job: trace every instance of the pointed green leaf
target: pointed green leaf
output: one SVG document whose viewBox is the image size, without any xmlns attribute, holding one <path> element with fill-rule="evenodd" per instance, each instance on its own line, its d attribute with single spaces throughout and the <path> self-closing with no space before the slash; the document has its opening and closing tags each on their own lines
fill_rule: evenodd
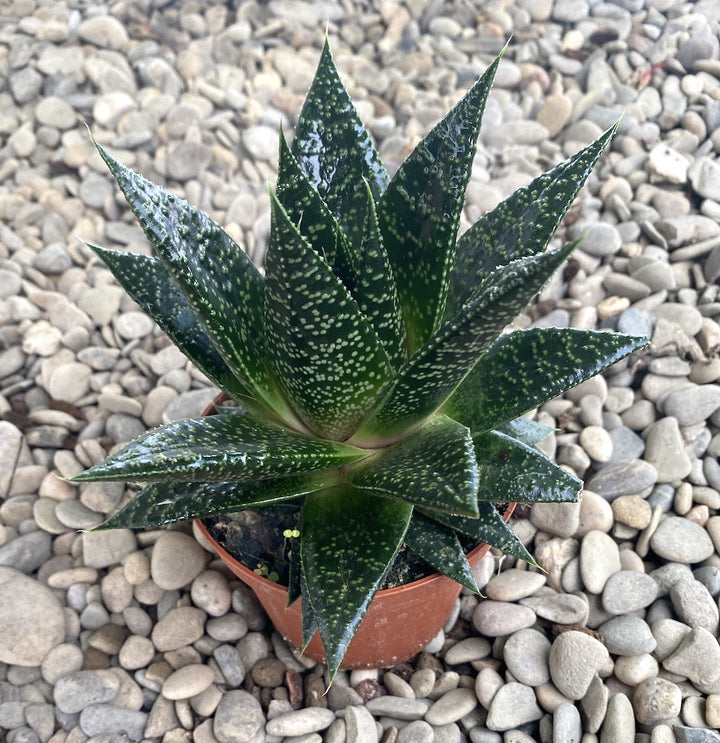
<svg viewBox="0 0 720 743">
<path fill-rule="evenodd" d="M 207 517 L 294 499 L 330 486 L 335 478 L 334 472 L 317 472 L 245 483 L 233 482 L 158 482 L 149 484 L 117 513 L 98 526 L 95 530 L 122 528 L 136 529 L 143 528 L 152 528 L 175 522 Z"/>
<path fill-rule="evenodd" d="M 318 630 L 319 626 L 315 612 L 310 599 L 310 595 L 304 575 L 301 569 L 301 592 L 303 597 L 302 604 L 301 622 L 302 642 L 301 652 L 305 652 L 313 637 Z"/>
<path fill-rule="evenodd" d="M 343 440 L 354 430 L 393 371 L 386 354 L 372 327 L 348 292 L 326 263 L 305 241 L 275 198 L 272 198 L 272 216 L 271 237 L 266 260 L 265 323 L 268 357 L 288 398 L 307 426 L 325 437 Z"/>
<path fill-rule="evenodd" d="M 303 574 L 308 595 L 318 624 L 327 660 L 330 680 L 334 677 L 350 642 L 402 544 L 412 513 L 412 506 L 403 502 L 374 496 L 347 485 L 339 486 L 308 496 L 303 506 L 301 524 L 301 547 Z"/>
<path fill-rule="evenodd" d="M 353 466 L 348 468 L 346 474 L 348 481 L 357 487 L 393 497 L 430 508 L 471 516 L 477 516 L 477 467 L 474 454 L 474 445 L 468 429 L 446 416 L 437 416 L 411 436 L 396 444 L 382 450 Z"/>
<path fill-rule="evenodd" d="M 220 227 L 201 211 L 125 167 L 98 144 L 97 148 L 158 255 L 186 297 L 194 313 L 236 377 L 279 414 L 287 416 L 287 412 L 265 363 L 262 328 L 263 278 L 245 253 Z"/>
<path fill-rule="evenodd" d="M 435 569 L 476 593 L 480 592 L 464 552 L 455 531 L 435 521 L 426 518 L 414 511 L 405 539 L 406 546 Z"/>
<path fill-rule="evenodd" d="M 284 209 L 290 221 L 295 225 L 311 247 L 332 266 L 335 262 L 336 245 L 338 237 L 338 224 L 291 152 L 281 129 L 280 136 L 279 165 L 276 193 L 277 199 Z"/>
<path fill-rule="evenodd" d="M 361 241 L 362 217 L 365 207 L 364 179 L 368 182 L 376 200 L 387 186 L 388 177 L 375 147 L 339 77 L 326 39 L 317 70 L 300 115 L 292 144 L 292 151 L 300 165 L 352 243 L 358 246 Z"/>
<path fill-rule="evenodd" d="M 507 500 L 513 502 L 576 502 L 582 486 L 582 482 L 547 458 L 540 451 L 497 431 L 489 431 L 473 436 L 479 471 L 478 499 L 496 502 Z"/>
<path fill-rule="evenodd" d="M 349 281 L 345 282 L 356 301 L 361 311 L 370 321 L 395 368 L 399 368 L 406 359 L 405 331 L 393 275 L 379 228 L 374 199 L 366 183 L 365 188 L 367 198 L 362 231 L 362 242 L 355 254 L 346 255 L 345 262 L 352 272 Z M 345 250 L 352 251 L 350 246 Z"/>
<path fill-rule="evenodd" d="M 89 248 L 102 260 L 123 288 L 159 326 L 188 358 L 218 387 L 232 397 L 250 397 L 251 393 L 234 376 L 221 356 L 215 348 L 207 333 L 199 323 L 187 300 L 159 259 L 153 257 L 106 249 L 86 242 Z"/>
<path fill-rule="evenodd" d="M 469 427 L 474 434 L 495 428 L 544 403 L 597 374 L 631 353 L 647 345 L 648 339 L 607 332 L 575 329 L 536 328 L 514 332 L 499 338 L 443 407 L 444 412 Z"/>
<path fill-rule="evenodd" d="M 553 433 L 554 429 L 524 417 L 520 417 L 510 421 L 499 428 L 499 431 L 529 446 L 533 446 L 545 439 Z"/>
<path fill-rule="evenodd" d="M 378 215 L 385 245 L 396 281 L 405 324 L 410 354 L 422 346 L 439 326 L 444 312 L 450 270 L 454 257 L 456 236 L 476 148 L 482 114 L 491 85 L 500 60 L 500 55 L 469 91 L 415 148 L 398 170 L 379 202 Z"/>
<path fill-rule="evenodd" d="M 267 423 L 249 415 L 222 415 L 177 421 L 153 430 L 139 437 L 105 460 L 72 478 L 73 482 L 113 480 L 218 482 L 222 481 L 245 482 L 338 467 L 366 456 L 366 452 L 335 441 L 321 439 L 290 431 L 286 428 Z"/>
<path fill-rule="evenodd" d="M 519 313 L 573 249 L 576 243 L 571 243 L 563 249 L 527 257 L 496 269 L 455 318 L 445 324 L 405 365 L 386 388 L 374 409 L 362 423 L 351 442 L 360 446 L 375 446 L 378 441 L 391 440 L 429 416 L 441 406 L 459 385 L 507 324 Z"/>
<path fill-rule="evenodd" d="M 533 180 L 529 185 L 516 191 L 506 200 L 479 220 L 459 238 L 451 276 L 446 317 L 452 316 L 467 301 L 480 280 L 496 267 L 526 256 L 536 254 L 544 250 L 595 164 L 616 131 L 617 123 L 590 145 L 571 158 Z"/>
<path fill-rule="evenodd" d="M 505 522 L 492 503 L 480 500 L 479 505 L 480 516 L 476 518 L 471 518 L 421 510 L 423 514 L 465 535 L 496 548 L 507 554 L 512 555 L 535 566 L 536 564 L 531 555 L 509 526 Z"/>
</svg>

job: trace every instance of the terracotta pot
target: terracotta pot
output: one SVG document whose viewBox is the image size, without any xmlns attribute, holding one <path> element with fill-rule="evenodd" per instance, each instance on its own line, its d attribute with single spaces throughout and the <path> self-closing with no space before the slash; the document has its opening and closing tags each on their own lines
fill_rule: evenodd
<svg viewBox="0 0 720 743">
<path fill-rule="evenodd" d="M 408 659 L 418 653 L 434 638 L 445 623 L 461 590 L 461 585 L 441 574 L 438 573 L 399 587 L 379 591 L 370 606 L 341 664 L 341 668 L 378 668 L 390 666 Z M 258 575 L 237 560 L 214 540 L 201 520 L 195 520 L 197 529 L 231 571 L 253 590 L 277 631 L 296 649 L 302 646 L 301 617 L 301 598 L 288 607 L 288 593 L 287 588 Z M 325 662 L 321 640 L 317 632 L 304 653 L 313 660 Z M 490 547 L 482 543 L 467 555 L 471 567 L 477 566 Z M 508 522 L 516 504 L 509 504 L 503 518 Z M 204 414 L 213 414 L 212 404 Z"/>
</svg>

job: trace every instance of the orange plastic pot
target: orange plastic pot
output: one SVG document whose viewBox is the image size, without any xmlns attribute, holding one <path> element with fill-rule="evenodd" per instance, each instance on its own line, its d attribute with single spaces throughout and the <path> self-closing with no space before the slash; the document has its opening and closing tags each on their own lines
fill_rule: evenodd
<svg viewBox="0 0 720 743">
<path fill-rule="evenodd" d="M 376 594 L 351 643 L 341 665 L 343 669 L 388 667 L 408 659 L 418 653 L 434 638 L 445 623 L 461 590 L 461 585 L 444 575 L 437 573 L 405 585 L 380 591 Z M 201 519 L 194 523 L 202 536 L 232 572 L 254 592 L 275 628 L 289 644 L 296 648 L 302 647 L 301 598 L 288 607 L 288 588 L 273 582 L 255 573 L 228 553 L 209 533 Z M 304 654 L 315 661 L 326 662 L 319 634 L 316 632 Z M 480 544 L 466 556 L 472 568 L 476 567 L 489 549 L 488 544 Z M 203 412 L 203 416 L 215 414 L 215 406 L 228 398 L 221 395 Z M 515 503 L 508 505 L 503 517 L 506 522 L 511 518 Z"/>
<path fill-rule="evenodd" d="M 438 573 L 405 585 L 380 591 L 376 594 L 340 666 L 346 669 L 387 667 L 406 660 L 418 653 L 435 637 L 447 620 L 461 589 L 460 584 Z M 296 649 L 302 646 L 301 615 L 301 598 L 288 607 L 288 592 L 287 588 L 258 575 L 234 558 L 213 539 L 202 522 L 197 520 L 196 527 L 232 572 L 253 590 L 277 631 Z M 316 661 L 325 662 L 321 639 L 316 632 L 304 654 Z M 476 567 L 489 548 L 487 544 L 481 544 L 467 555 L 471 567 Z M 510 518 L 515 504 L 510 504 L 504 515 L 506 522 Z"/>
</svg>

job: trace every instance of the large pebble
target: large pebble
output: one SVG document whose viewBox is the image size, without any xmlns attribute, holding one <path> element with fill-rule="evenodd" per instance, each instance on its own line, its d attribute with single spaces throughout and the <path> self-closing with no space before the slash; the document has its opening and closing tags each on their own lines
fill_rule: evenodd
<svg viewBox="0 0 720 743">
<path fill-rule="evenodd" d="M 456 721 L 471 713 L 473 709 L 477 706 L 478 700 L 473 690 L 465 688 L 458 688 L 448 692 L 434 702 L 425 715 L 425 720 L 433 726 L 440 726 L 447 725 Z"/>
<path fill-rule="evenodd" d="M 475 629 L 482 635 L 489 637 L 495 637 L 509 635 L 521 629 L 532 626 L 535 622 L 536 618 L 535 612 L 526 607 L 507 602 L 485 600 L 480 602 L 474 610 L 472 619 Z"/>
<path fill-rule="evenodd" d="M 484 592 L 488 598 L 498 601 L 513 602 L 533 594 L 546 583 L 546 578 L 542 573 L 512 568 L 500 573 L 492 578 L 484 588 Z"/>
<path fill-rule="evenodd" d="M 618 616 L 610 619 L 601 625 L 598 629 L 603 636 L 605 644 L 609 652 L 616 655 L 629 656 L 646 653 L 651 653 L 655 648 L 657 643 L 646 621 L 636 616 Z"/>
<path fill-rule="evenodd" d="M 665 417 L 651 424 L 646 430 L 645 435 L 646 445 L 644 459 L 656 468 L 658 482 L 671 482 L 682 480 L 690 473 L 692 466 L 691 460 L 685 450 L 677 419 L 673 417 Z"/>
<path fill-rule="evenodd" d="M 223 695 L 215 711 L 213 726 L 213 733 L 219 743 L 253 743 L 258 739 L 262 740 L 261 732 L 265 722 L 263 712 L 259 702 L 247 691 L 231 690 Z"/>
<path fill-rule="evenodd" d="M 548 660 L 551 644 L 544 634 L 536 630 L 528 628 L 518 631 L 509 637 L 503 648 L 503 656 L 508 670 L 518 682 L 534 687 L 546 682 L 550 679 L 548 664 Z"/>
<path fill-rule="evenodd" d="M 720 386 L 709 385 L 696 385 L 669 391 L 666 396 L 662 398 L 662 409 L 666 415 L 674 417 L 680 426 L 688 426 L 703 422 L 712 415 L 720 406 Z"/>
<path fill-rule="evenodd" d="M 171 610 L 161 619 L 157 623 L 153 628 L 151 638 L 157 649 L 162 652 L 178 649 L 194 642 L 202 636 L 205 617 L 204 611 L 193 607 L 180 607 Z"/>
<path fill-rule="evenodd" d="M 583 583 L 586 589 L 591 593 L 597 594 L 601 593 L 609 577 L 621 569 L 619 550 L 615 541 L 607 534 L 597 530 L 586 533 L 583 538 L 580 551 L 580 571 Z"/>
<path fill-rule="evenodd" d="M 602 596 L 602 606 L 608 613 L 616 615 L 625 614 L 631 614 L 650 605 L 658 595 L 658 587 L 656 581 L 648 575 L 632 570 L 622 570 L 610 576 L 603 589 Z"/>
<path fill-rule="evenodd" d="M 579 740 L 582 736 L 582 723 L 579 710 L 575 705 L 569 702 L 562 702 L 555 710 L 553 714 L 553 736 L 556 740 L 565 741 Z"/>
<path fill-rule="evenodd" d="M 54 701 L 60 711 L 70 714 L 79 712 L 91 704 L 102 703 L 112 701 L 116 696 L 120 687 L 119 677 L 109 670 L 86 670 L 72 673 L 58 680 L 54 689 Z"/>
<path fill-rule="evenodd" d="M 39 666 L 49 651 L 64 641 L 66 628 L 63 608 L 52 591 L 37 581 L 11 568 L 0 566 L 0 658 L 1 662 L 21 666 Z"/>
<path fill-rule="evenodd" d="M 548 660 L 551 678 L 558 690 L 568 698 L 572 700 L 581 699 L 585 694 L 593 677 L 607 662 L 609 658 L 608 651 L 602 643 L 588 634 L 574 630 L 570 630 L 559 635 L 554 641 L 549 654 Z"/>
<path fill-rule="evenodd" d="M 110 704 L 94 704 L 86 707 L 80 715 L 80 727 L 85 734 L 95 739 L 102 739 L 101 736 L 115 736 L 120 730 L 132 741 L 142 741 L 148 717 L 147 713 Z"/>
<path fill-rule="evenodd" d="M 268 721 L 266 731 L 268 735 L 285 736 L 298 736 L 316 732 L 326 729 L 335 720 L 335 715 L 331 710 L 318 707 L 308 707 L 306 708 L 285 714 Z"/>
<path fill-rule="evenodd" d="M 666 720 L 670 720 L 679 715 L 682 701 L 681 690 L 677 685 L 663 678 L 655 677 L 641 682 L 635 689 L 633 696 L 633 706 L 637 720 L 645 725 L 653 725 Z"/>
<path fill-rule="evenodd" d="M 688 519 L 674 516 L 669 516 L 661 520 L 650 540 L 650 546 L 659 556 L 671 562 L 690 564 L 696 563 L 706 559 L 712 555 L 714 550 L 713 542 L 705 529 L 698 524 Z"/>
<path fill-rule="evenodd" d="M 503 731 L 512 729 L 541 718 L 543 714 L 537 703 L 536 696 L 531 687 L 517 682 L 511 682 L 501 687 L 494 696 L 489 708 L 486 724 L 490 730 Z"/>
<path fill-rule="evenodd" d="M 430 704 L 427 700 L 413 699 L 409 699 L 389 695 L 374 698 L 368 701 L 366 705 L 367 709 L 375 716 L 381 716 L 394 717 L 401 720 L 413 720 L 422 719 L 429 708 Z"/>
<path fill-rule="evenodd" d="M 378 739 L 378 734 L 376 722 L 370 713 L 365 707 L 357 705 L 351 705 L 346 708 L 345 713 L 346 737 L 346 743 L 377 743 Z M 432 737 L 432 728 L 421 721 L 415 721 L 409 725 L 426 725 L 429 729 Z M 413 737 L 409 737 L 407 741 L 412 741 Z"/>
<path fill-rule="evenodd" d="M 162 688 L 162 694 L 166 699 L 175 700 L 187 699 L 203 692 L 212 684 L 214 677 L 212 669 L 208 666 L 195 663 L 191 663 L 177 670 L 168 677 Z"/>
<path fill-rule="evenodd" d="M 692 630 L 684 636 L 675 650 L 662 661 L 663 668 L 677 675 L 686 677 L 695 684 L 708 685 L 720 678 L 720 647 L 714 635 L 704 628 L 700 627 Z"/>
<path fill-rule="evenodd" d="M 601 734 L 600 743 L 635 743 L 635 722 L 632 704 L 626 695 L 621 692 L 612 696 L 608 702 L 606 715 Z"/>
<path fill-rule="evenodd" d="M 615 464 L 609 464 L 593 475 L 587 482 L 586 487 L 591 490 L 611 501 L 617 497 L 623 495 L 639 494 L 654 485 L 657 479 L 657 473 L 654 466 L 642 460 L 634 460 Z"/>
<path fill-rule="evenodd" d="M 208 555 L 193 537 L 178 531 L 169 531 L 162 534 L 153 547 L 151 562 L 151 577 L 160 588 L 171 590 L 183 587 L 192 581 L 204 568 Z"/>
</svg>

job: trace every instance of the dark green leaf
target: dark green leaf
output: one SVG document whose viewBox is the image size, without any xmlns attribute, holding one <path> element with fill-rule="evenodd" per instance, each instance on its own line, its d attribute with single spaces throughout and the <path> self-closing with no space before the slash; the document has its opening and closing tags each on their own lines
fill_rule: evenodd
<svg viewBox="0 0 720 743">
<path fill-rule="evenodd" d="M 325 649 L 330 679 L 334 677 L 350 642 L 402 544 L 412 514 L 412 506 L 403 502 L 374 496 L 345 485 L 307 496 L 303 507 L 301 523 L 301 543 L 302 563 L 307 592 L 302 597 L 309 596 Z"/>
<path fill-rule="evenodd" d="M 529 185 L 516 191 L 492 211 L 485 215 L 460 237 L 457 244 L 457 252 L 451 275 L 446 317 L 452 317 L 469 298 L 480 280 L 496 267 L 517 259 L 542 252 L 546 247 L 558 226 L 601 154 L 616 131 L 617 123 L 593 143 L 568 160 L 532 181 Z"/>
<path fill-rule="evenodd" d="M 102 260 L 123 288 L 159 326 L 188 358 L 218 387 L 232 397 L 250 398 L 252 394 L 234 376 L 221 356 L 215 348 L 207 333 L 199 323 L 187 300 L 159 259 L 153 257 L 106 249 L 86 243 L 91 250 Z"/>
<path fill-rule="evenodd" d="M 541 441 L 545 439 L 553 433 L 554 429 L 524 417 L 520 417 L 510 421 L 499 428 L 499 431 L 529 446 L 533 446 Z"/>
<path fill-rule="evenodd" d="M 281 416 L 288 418 L 288 412 L 265 363 L 262 324 L 263 278 L 243 250 L 214 222 L 203 212 L 123 166 L 98 144 L 98 151 L 110 170 L 155 250 L 186 298 L 193 312 L 236 377 Z"/>
<path fill-rule="evenodd" d="M 271 198 L 272 216 L 271 237 L 266 260 L 265 323 L 268 357 L 288 398 L 307 426 L 324 437 L 342 440 L 354 430 L 393 371 L 386 354 L 372 327 L 348 292 L 326 263 L 305 241 L 275 198 Z"/>
<path fill-rule="evenodd" d="M 522 502 L 576 502 L 582 486 L 581 481 L 554 463 L 537 450 L 497 431 L 490 431 L 473 436 L 479 471 L 478 499 L 495 502 L 501 501 Z"/>
<path fill-rule="evenodd" d="M 314 635 L 318 631 L 319 627 L 315 612 L 310 599 L 310 593 L 308 589 L 304 574 L 302 572 L 302 562 L 301 565 L 301 583 L 302 605 L 301 623 L 302 641 L 302 652 L 306 650 Z"/>
<path fill-rule="evenodd" d="M 487 97 L 500 60 L 500 55 L 470 90 L 414 149 L 398 170 L 379 202 L 378 215 L 385 246 L 396 281 L 405 324 L 410 354 L 422 346 L 439 326 L 443 315 L 449 281 L 449 273 L 454 257 L 456 236 L 476 148 L 482 115 Z"/>
<path fill-rule="evenodd" d="M 480 542 L 484 542 L 506 554 L 512 555 L 531 564 L 537 565 L 530 554 L 512 530 L 504 521 L 493 504 L 485 501 L 479 501 L 480 518 L 470 518 L 422 510 L 423 514 L 455 530 Z"/>
<path fill-rule="evenodd" d="M 443 326 L 405 365 L 386 388 L 374 409 L 362 423 L 351 441 L 357 445 L 373 446 L 380 442 L 393 439 L 432 414 L 445 402 L 491 345 L 506 325 L 525 307 L 532 297 L 566 258 L 577 243 L 572 243 L 562 249 L 527 257 L 496 269 L 478 290 L 473 299 L 465 305 L 457 316 Z"/>
<path fill-rule="evenodd" d="M 246 483 L 230 482 L 160 482 L 149 484 L 117 513 L 98 526 L 95 530 L 123 528 L 135 529 L 156 527 L 175 522 L 207 517 L 294 499 L 327 487 L 333 482 L 334 473 L 322 472 L 298 475 Z"/>
<path fill-rule="evenodd" d="M 496 428 L 553 398 L 597 374 L 631 353 L 647 345 L 647 339 L 607 332 L 575 329 L 538 328 L 514 332 L 499 338 L 443 407 L 444 412 L 469 427 L 474 434 Z"/>
<path fill-rule="evenodd" d="M 277 199 L 284 209 L 290 221 L 295 225 L 311 247 L 332 266 L 335 262 L 336 246 L 338 238 L 338 224 L 291 152 L 281 130 L 280 137 L 279 164 L 276 193 Z"/>
<path fill-rule="evenodd" d="M 373 143 L 340 79 L 326 39 L 315 76 L 300 115 L 292 144 L 292 153 L 354 246 L 361 243 L 362 217 L 365 211 L 365 191 L 362 179 L 367 181 L 376 200 L 385 189 L 388 181 L 387 174 Z"/>
<path fill-rule="evenodd" d="M 286 428 L 264 422 L 249 415 L 220 415 L 174 422 L 150 431 L 131 442 L 101 463 L 72 478 L 73 482 L 113 480 L 218 482 L 222 481 L 245 482 L 338 467 L 366 456 L 366 452 L 335 441 L 320 439 L 291 431 Z"/>
<path fill-rule="evenodd" d="M 435 521 L 426 518 L 414 511 L 405 539 L 406 546 L 438 571 L 473 591 L 479 594 L 479 589 L 455 531 Z"/>
<path fill-rule="evenodd" d="M 468 429 L 446 416 L 437 416 L 411 436 L 396 444 L 382 450 L 347 470 L 347 480 L 357 487 L 393 497 L 430 508 L 471 516 L 477 516 L 477 467 L 474 454 L 474 445 Z"/>
<path fill-rule="evenodd" d="M 379 229 L 374 201 L 367 184 L 365 188 L 367 197 L 365 216 L 363 223 L 362 242 L 356 257 L 351 258 L 351 265 L 355 266 L 352 281 L 352 286 L 348 286 L 360 309 L 370 321 L 395 368 L 399 368 L 407 358 L 405 342 L 405 330 L 402 318 L 393 275 Z"/>
</svg>

